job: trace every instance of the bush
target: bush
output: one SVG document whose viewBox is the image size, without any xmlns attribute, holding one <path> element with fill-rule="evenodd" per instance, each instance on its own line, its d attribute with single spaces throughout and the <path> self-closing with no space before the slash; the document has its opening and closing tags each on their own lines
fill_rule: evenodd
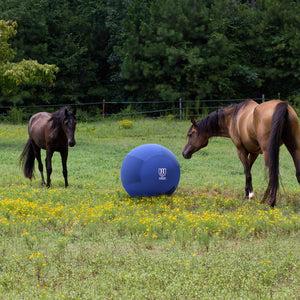
<svg viewBox="0 0 300 300">
<path fill-rule="evenodd" d="M 13 124 L 19 124 L 23 123 L 24 117 L 24 112 L 23 108 L 21 108 L 11 107 L 9 111 L 8 118 L 9 122 Z"/>
<path fill-rule="evenodd" d="M 133 121 L 127 120 L 126 119 L 119 122 L 119 129 L 131 129 L 133 124 Z"/>
</svg>

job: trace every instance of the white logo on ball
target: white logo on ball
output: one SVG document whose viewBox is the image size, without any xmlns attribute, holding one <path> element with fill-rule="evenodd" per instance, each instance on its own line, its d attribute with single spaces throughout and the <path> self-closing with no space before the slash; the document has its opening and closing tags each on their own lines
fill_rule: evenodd
<svg viewBox="0 0 300 300">
<path fill-rule="evenodd" d="M 166 180 L 166 176 L 167 170 L 166 168 L 158 168 L 159 181 L 160 180 Z"/>
</svg>

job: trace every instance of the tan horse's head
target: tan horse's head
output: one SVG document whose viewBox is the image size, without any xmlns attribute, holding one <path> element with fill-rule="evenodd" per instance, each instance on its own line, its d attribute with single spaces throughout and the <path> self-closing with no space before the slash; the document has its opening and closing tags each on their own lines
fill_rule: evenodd
<svg viewBox="0 0 300 300">
<path fill-rule="evenodd" d="M 190 159 L 192 156 L 192 154 L 201 149 L 207 146 L 209 138 L 206 132 L 201 132 L 201 131 L 198 125 L 197 127 L 197 123 L 193 118 L 191 119 L 192 125 L 189 130 L 187 136 L 187 142 L 183 150 L 182 154 L 185 159 Z"/>
</svg>

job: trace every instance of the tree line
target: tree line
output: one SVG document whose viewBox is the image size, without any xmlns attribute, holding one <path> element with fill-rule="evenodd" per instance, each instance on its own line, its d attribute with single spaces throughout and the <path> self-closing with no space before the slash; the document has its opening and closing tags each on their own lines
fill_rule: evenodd
<svg viewBox="0 0 300 300">
<path fill-rule="evenodd" d="M 117 101 L 148 101 L 175 102 L 180 98 L 198 101 L 203 99 L 256 98 L 264 94 L 269 98 L 281 98 L 296 103 L 300 103 L 300 18 L 299 1 L 283 0 L 253 0 L 249 1 L 233 0 L 22 0 L 0 0 L 0 20 L 17 31 L 7 37 L 6 41 L 15 55 L 4 55 L 4 39 L 0 46 L 0 105 L 65 104 L 88 103 L 105 99 Z M 11 79 L 3 76 L 4 64 L 7 69 L 18 66 L 21 62 L 29 64 L 29 68 L 23 67 L 30 74 L 36 74 L 29 80 L 25 80 L 16 69 L 10 73 Z"/>
</svg>

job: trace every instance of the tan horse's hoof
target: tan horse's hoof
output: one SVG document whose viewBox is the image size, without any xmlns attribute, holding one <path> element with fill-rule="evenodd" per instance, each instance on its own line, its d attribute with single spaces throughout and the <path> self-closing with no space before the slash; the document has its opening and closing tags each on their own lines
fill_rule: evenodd
<svg viewBox="0 0 300 300">
<path fill-rule="evenodd" d="M 254 192 L 250 192 L 248 198 L 249 196 L 249 200 L 252 200 L 255 196 Z"/>
</svg>

